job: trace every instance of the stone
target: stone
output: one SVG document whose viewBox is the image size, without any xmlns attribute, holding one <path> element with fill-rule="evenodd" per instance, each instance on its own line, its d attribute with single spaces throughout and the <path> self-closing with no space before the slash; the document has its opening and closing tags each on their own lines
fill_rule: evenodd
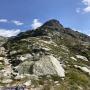
<svg viewBox="0 0 90 90">
<path fill-rule="evenodd" d="M 18 52 L 16 51 L 12 51 L 11 50 L 10 55 L 16 54 Z"/>
<path fill-rule="evenodd" d="M 83 61 L 88 61 L 88 59 L 84 56 L 80 55 L 76 55 L 77 58 L 80 59 L 85 60 Z"/>
<path fill-rule="evenodd" d="M 6 53 L 5 52 L 5 48 L 1 46 L 0 49 L 0 55 L 5 55 Z"/>
<path fill-rule="evenodd" d="M 57 84 L 60 82 L 58 81 L 53 82 L 56 84 Z"/>
<path fill-rule="evenodd" d="M 26 86 L 30 86 L 31 84 L 31 80 L 27 81 L 23 84 Z"/>
<path fill-rule="evenodd" d="M 43 47 L 42 50 L 49 51 L 52 49 Z"/>
<path fill-rule="evenodd" d="M 82 67 L 77 65 L 74 65 L 75 68 L 78 68 L 84 72 L 89 74 L 90 76 L 90 69 L 86 67 Z"/>
<path fill-rule="evenodd" d="M 33 68 L 33 63 L 35 62 L 31 61 L 24 61 L 24 62 L 15 67 L 16 71 L 18 71 L 19 74 L 30 74 L 31 73 L 32 75 L 32 68 L 33 70 L 32 66 Z"/>
<path fill-rule="evenodd" d="M 9 59 L 5 58 L 4 61 L 5 65 L 9 65 L 10 63 L 9 64 Z"/>
<path fill-rule="evenodd" d="M 26 77 L 22 74 L 21 75 L 18 75 L 13 79 L 20 80 L 24 78 Z"/>
<path fill-rule="evenodd" d="M 78 60 L 74 57 L 69 57 L 72 59 L 76 61 Z"/>
<path fill-rule="evenodd" d="M 86 67 L 80 67 L 80 69 L 84 72 L 88 73 L 90 76 L 90 69 L 89 69 Z"/>
<path fill-rule="evenodd" d="M 2 81 L 2 83 L 7 84 L 11 83 L 13 80 L 11 79 L 5 79 L 5 77 Z"/>
<path fill-rule="evenodd" d="M 35 63 L 33 67 L 33 73 L 40 76 L 41 75 L 57 75 L 61 77 L 65 77 L 65 72 L 62 66 L 58 60 L 54 57 L 52 55 L 48 55 L 46 56 L 42 56 L 44 57 L 40 58 L 40 60 L 36 62 Z"/>
<path fill-rule="evenodd" d="M 4 57 L 0 57 L 0 61 L 3 61 L 4 59 Z"/>
<path fill-rule="evenodd" d="M 33 58 L 34 57 L 30 54 L 23 54 L 25 55 L 21 55 L 21 56 L 17 58 L 20 59 L 22 61 L 28 60 L 32 60 Z"/>
</svg>

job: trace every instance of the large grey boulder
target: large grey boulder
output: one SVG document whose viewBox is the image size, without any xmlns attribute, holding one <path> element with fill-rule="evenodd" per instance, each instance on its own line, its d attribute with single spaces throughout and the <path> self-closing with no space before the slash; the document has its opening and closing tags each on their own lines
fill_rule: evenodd
<svg viewBox="0 0 90 90">
<path fill-rule="evenodd" d="M 47 56 L 43 56 L 42 59 L 41 57 L 39 61 L 36 61 L 33 67 L 33 73 L 39 76 L 42 75 L 57 75 L 61 77 L 65 77 L 65 72 L 62 66 L 58 60 L 54 57 L 51 55 L 45 55 Z"/>
</svg>

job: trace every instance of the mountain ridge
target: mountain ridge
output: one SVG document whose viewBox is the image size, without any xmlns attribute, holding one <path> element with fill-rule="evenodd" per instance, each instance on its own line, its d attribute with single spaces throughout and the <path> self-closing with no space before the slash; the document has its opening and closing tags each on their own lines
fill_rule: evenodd
<svg viewBox="0 0 90 90">
<path fill-rule="evenodd" d="M 27 31 L 19 33 L 17 36 L 13 37 L 13 38 L 19 38 L 19 36 L 22 36 L 22 37 L 25 36 L 25 37 L 29 37 L 30 36 L 30 37 L 38 36 L 38 35 L 47 35 L 48 32 L 48 29 L 54 29 L 55 30 L 56 29 L 56 31 L 61 32 L 61 33 L 65 33 L 68 34 L 74 37 L 78 36 L 78 39 L 83 37 L 84 38 L 85 37 L 85 38 L 88 38 L 88 41 L 90 41 L 90 36 L 87 35 L 83 33 L 77 31 L 72 30 L 71 28 L 64 28 L 64 26 L 62 24 L 60 24 L 60 22 L 58 20 L 52 19 L 50 20 L 45 23 L 43 25 L 35 30 L 27 30 Z M 80 36 L 81 36 L 81 37 Z M 11 38 L 12 38 L 12 37 Z"/>
</svg>

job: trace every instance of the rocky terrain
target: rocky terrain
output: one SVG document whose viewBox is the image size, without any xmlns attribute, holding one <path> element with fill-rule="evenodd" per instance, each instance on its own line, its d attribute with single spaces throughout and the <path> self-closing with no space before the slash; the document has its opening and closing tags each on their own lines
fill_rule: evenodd
<svg viewBox="0 0 90 90">
<path fill-rule="evenodd" d="M 26 90 L 90 90 L 90 37 L 84 34 L 77 31 L 75 31 L 69 28 L 65 28 L 59 21 L 53 19 L 48 21 L 40 27 L 35 30 L 29 30 L 25 32 L 21 32 L 21 33 L 14 37 L 8 38 L 9 39 L 0 38 L 0 45 L 1 43 L 0 50 L 0 88 L 7 87 L 13 87 L 18 85 L 20 86 L 24 86 L 28 89 Z"/>
</svg>

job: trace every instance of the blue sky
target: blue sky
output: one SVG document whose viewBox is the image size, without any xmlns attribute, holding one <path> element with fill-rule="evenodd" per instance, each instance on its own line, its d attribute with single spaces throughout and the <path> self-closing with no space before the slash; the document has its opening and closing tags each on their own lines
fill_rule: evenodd
<svg viewBox="0 0 90 90">
<path fill-rule="evenodd" d="M 71 27 L 73 29 L 80 31 L 89 35 L 90 35 L 90 0 L 0 0 L 0 35 L 5 36 L 12 36 L 18 34 L 19 32 L 34 28 L 34 29 L 41 25 L 45 22 L 50 19 L 56 19 L 60 21 L 65 27 Z"/>
</svg>

